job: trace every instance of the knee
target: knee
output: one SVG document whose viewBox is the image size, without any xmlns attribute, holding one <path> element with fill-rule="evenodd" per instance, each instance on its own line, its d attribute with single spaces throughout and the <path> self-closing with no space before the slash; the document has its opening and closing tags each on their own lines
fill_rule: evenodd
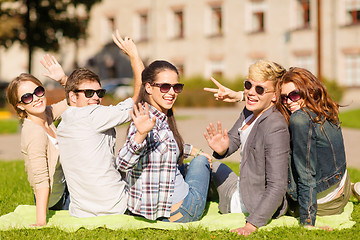
<svg viewBox="0 0 360 240">
<path fill-rule="evenodd" d="M 202 155 L 198 155 L 200 156 L 195 157 L 191 162 L 192 165 L 196 164 L 197 165 L 204 165 L 208 168 L 210 168 L 210 164 L 208 158 Z"/>
<path fill-rule="evenodd" d="M 216 172 L 218 170 L 222 163 L 217 161 L 213 162 L 212 163 L 212 172 Z"/>
</svg>

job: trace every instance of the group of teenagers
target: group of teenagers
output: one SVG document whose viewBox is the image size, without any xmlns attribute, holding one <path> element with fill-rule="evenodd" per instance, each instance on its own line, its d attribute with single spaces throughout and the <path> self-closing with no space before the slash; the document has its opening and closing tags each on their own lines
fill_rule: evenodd
<svg viewBox="0 0 360 240">
<path fill-rule="evenodd" d="M 114 43 L 129 57 L 134 75 L 134 96 L 114 105 L 106 106 L 100 105 L 106 91 L 102 89 L 98 75 L 86 68 L 75 69 L 67 78 L 61 66 L 53 56 L 45 55 L 40 62 L 49 71 L 43 75 L 57 81 L 65 87 L 66 100 L 47 106 L 44 85 L 33 75 L 24 73 L 15 78 L 7 87 L 7 98 L 23 122 L 21 134 L 21 150 L 25 160 L 25 167 L 30 184 L 33 189 L 36 208 L 36 226 L 46 225 L 48 210 L 69 210 L 69 215 L 77 217 L 92 217 L 102 215 L 125 214 L 169 222 L 188 222 L 200 220 L 204 212 L 209 190 L 218 194 L 220 213 L 247 213 L 245 226 L 231 230 L 243 235 L 248 235 L 274 218 L 287 214 L 299 217 L 301 225 L 315 227 L 316 216 L 340 214 L 350 198 L 352 185 L 347 171 L 344 144 L 338 114 L 339 105 L 330 98 L 322 82 L 306 69 L 294 67 L 287 70 L 277 63 L 266 60 L 259 60 L 250 66 L 243 91 L 235 92 L 211 78 L 218 88 L 204 88 L 218 100 L 229 102 L 245 101 L 245 106 L 231 130 L 222 129 L 220 121 L 207 127 L 203 135 L 213 152 L 212 156 L 184 142 L 176 124 L 173 106 L 184 85 L 179 82 L 179 73 L 175 66 L 167 61 L 157 59 L 145 68 L 134 43 L 129 37 L 122 38 L 117 30 L 113 35 Z M 223 163 L 211 159 L 224 159 L 240 149 L 241 158 L 239 176 Z M 116 134 L 115 127 L 131 121 L 126 139 L 119 152 L 115 153 Z M 53 122 L 61 118 L 57 130 Z M 182 161 L 189 157 L 193 157 L 189 164 Z"/>
</svg>

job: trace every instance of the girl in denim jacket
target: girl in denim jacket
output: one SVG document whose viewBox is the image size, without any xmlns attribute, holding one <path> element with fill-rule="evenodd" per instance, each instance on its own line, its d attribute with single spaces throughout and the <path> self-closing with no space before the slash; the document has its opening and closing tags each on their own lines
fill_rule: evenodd
<svg viewBox="0 0 360 240">
<path fill-rule="evenodd" d="M 305 69 L 293 67 L 289 70 L 277 84 L 278 95 L 282 96 L 277 100 L 277 107 L 284 116 L 288 123 L 291 137 L 291 154 L 289 164 L 289 174 L 288 195 L 298 208 L 300 217 L 300 223 L 303 225 L 315 226 L 316 215 L 322 216 L 327 215 L 340 214 L 343 210 L 349 199 L 351 194 L 351 183 L 346 168 L 346 160 L 342 133 L 338 116 L 339 109 L 339 105 L 332 100 L 328 94 L 323 83 L 316 78 L 312 73 Z"/>
</svg>

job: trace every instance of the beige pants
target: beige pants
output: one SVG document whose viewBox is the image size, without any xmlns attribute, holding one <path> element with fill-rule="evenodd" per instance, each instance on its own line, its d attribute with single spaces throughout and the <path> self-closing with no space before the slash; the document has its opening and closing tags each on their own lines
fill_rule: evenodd
<svg viewBox="0 0 360 240">
<path fill-rule="evenodd" d="M 349 199 L 351 195 L 351 183 L 350 178 L 348 173 L 347 172 L 344 188 L 343 186 L 343 191 L 340 195 L 340 196 L 326 203 L 320 204 L 318 204 L 317 213 L 318 216 L 323 216 L 330 215 L 341 214 Z"/>
</svg>

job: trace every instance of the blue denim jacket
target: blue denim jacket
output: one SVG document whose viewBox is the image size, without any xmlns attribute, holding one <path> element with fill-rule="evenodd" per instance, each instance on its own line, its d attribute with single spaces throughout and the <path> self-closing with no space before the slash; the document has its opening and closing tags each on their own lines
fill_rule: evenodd
<svg viewBox="0 0 360 240">
<path fill-rule="evenodd" d="M 287 192 L 292 199 L 298 202 L 300 207 L 299 211 L 300 215 L 300 223 L 304 225 L 314 225 L 317 211 L 317 194 L 327 189 L 341 180 L 346 170 L 346 160 L 342 132 L 340 128 L 326 120 L 322 128 L 320 123 L 314 123 L 306 111 L 308 111 L 315 119 L 316 115 L 308 109 L 304 108 L 293 113 L 290 117 L 289 127 L 291 138 L 291 154 L 289 162 L 289 179 Z"/>
</svg>

